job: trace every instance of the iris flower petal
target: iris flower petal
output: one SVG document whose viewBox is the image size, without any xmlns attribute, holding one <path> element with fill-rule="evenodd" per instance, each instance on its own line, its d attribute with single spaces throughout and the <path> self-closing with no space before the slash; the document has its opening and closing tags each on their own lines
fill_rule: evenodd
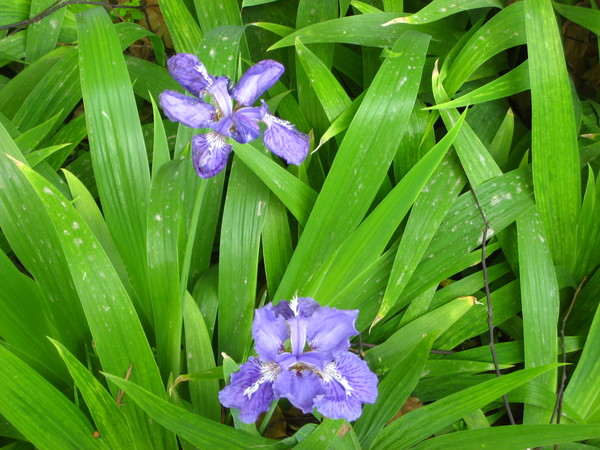
<svg viewBox="0 0 600 450">
<path fill-rule="evenodd" d="M 226 137 L 216 132 L 212 132 L 207 134 L 197 135 L 192 138 L 192 158 L 194 167 L 198 175 L 203 178 L 209 178 L 217 174 L 226 166 L 232 146 L 226 142 Z"/>
<path fill-rule="evenodd" d="M 262 361 L 274 361 L 279 353 L 283 351 L 285 342 L 289 337 L 289 331 L 286 322 L 283 317 L 276 315 L 270 303 L 264 307 L 256 310 L 254 320 L 252 326 L 252 332 L 255 342 L 255 349 L 257 353 Z"/>
<path fill-rule="evenodd" d="M 166 90 L 161 93 L 159 97 L 160 104 L 164 111 L 166 116 L 172 121 L 177 121 L 193 128 L 201 128 L 210 127 L 213 121 L 215 109 L 212 105 L 195 98 L 170 90 Z"/>
<path fill-rule="evenodd" d="M 324 372 L 324 382 L 326 389 L 326 394 L 315 397 L 315 405 L 320 413 L 334 419 L 344 418 L 349 421 L 355 420 L 361 415 L 363 403 L 374 403 L 377 397 L 377 376 L 370 371 L 366 363 L 354 354 L 347 352 L 336 360 L 325 367 Z"/>
<path fill-rule="evenodd" d="M 248 106 L 252 105 L 261 95 L 274 85 L 284 72 L 284 67 L 278 62 L 271 60 L 263 60 L 250 67 L 243 75 L 235 87 L 232 92 L 232 97 L 238 101 L 241 105 Z"/>
<path fill-rule="evenodd" d="M 309 317 L 313 315 L 318 310 L 322 308 L 314 299 L 307 297 L 301 297 L 299 298 L 295 298 L 290 302 L 283 300 L 273 307 L 277 315 L 280 315 L 286 319 L 296 316 Z"/>
<path fill-rule="evenodd" d="M 312 350 L 320 352 L 327 355 L 331 360 L 344 353 L 349 349 L 349 337 L 359 334 L 355 327 L 355 322 L 358 315 L 358 310 L 340 310 L 328 307 L 323 307 L 312 315 L 308 322 L 306 331 L 309 345 Z"/>
<path fill-rule="evenodd" d="M 243 143 L 247 143 L 256 139 L 260 136 L 260 127 L 258 123 L 264 115 L 261 107 L 245 107 L 238 110 L 233 113 L 233 121 L 235 124 L 235 131 L 232 132 L 232 137 L 238 142 Z"/>
<path fill-rule="evenodd" d="M 252 423 L 256 421 L 260 414 L 268 410 L 272 401 L 276 399 L 273 389 L 273 380 L 277 375 L 279 370 L 278 366 L 271 364 L 261 364 L 258 358 L 252 356 L 245 364 L 240 365 L 240 371 L 235 373 L 231 374 L 231 383 L 219 392 L 219 399 L 223 406 L 231 408 L 236 408 L 240 410 L 239 419 L 245 423 Z"/>
<path fill-rule="evenodd" d="M 263 138 L 264 145 L 275 154 L 286 160 L 288 164 L 300 165 L 304 160 L 308 154 L 310 140 L 308 136 L 300 132 L 291 123 L 266 113 L 262 121 L 267 125 Z"/>
<path fill-rule="evenodd" d="M 218 77 L 213 79 L 213 82 L 207 87 L 207 91 L 212 95 L 220 111 L 221 116 L 227 118 L 232 115 L 232 100 L 228 90 L 230 81 L 227 77 Z"/>
<path fill-rule="evenodd" d="M 273 389 L 277 397 L 285 397 L 296 407 L 300 409 L 305 413 L 312 413 L 315 397 L 325 394 L 325 386 L 320 377 L 310 370 L 301 368 L 300 370 L 293 369 L 281 372 L 273 384 Z"/>
<path fill-rule="evenodd" d="M 195 55 L 186 53 L 178 53 L 169 59 L 167 63 L 170 74 L 181 86 L 196 97 L 201 97 L 200 93 L 208 87 L 212 82 L 213 77 L 209 75 L 205 67 Z"/>
</svg>

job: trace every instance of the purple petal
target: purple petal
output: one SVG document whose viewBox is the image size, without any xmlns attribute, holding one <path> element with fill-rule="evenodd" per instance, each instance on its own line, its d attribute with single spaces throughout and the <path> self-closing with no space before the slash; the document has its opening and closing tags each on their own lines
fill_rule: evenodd
<svg viewBox="0 0 600 450">
<path fill-rule="evenodd" d="M 369 369 L 366 363 L 355 355 L 348 352 L 324 368 L 326 394 L 315 397 L 315 405 L 320 413 L 327 417 L 335 419 L 343 418 L 349 421 L 354 421 L 361 415 L 363 403 L 374 403 L 377 397 L 377 377 Z"/>
<path fill-rule="evenodd" d="M 288 371 L 284 371 L 278 376 L 273 385 L 273 390 L 278 397 L 285 397 L 296 407 L 300 409 L 305 413 L 312 412 L 315 397 L 325 394 L 325 386 L 321 378 L 311 371 L 305 368 L 298 369 L 300 370 L 293 369 Z"/>
<path fill-rule="evenodd" d="M 192 128 L 201 128 L 210 127 L 214 121 L 215 110 L 213 106 L 198 99 L 170 90 L 166 90 L 160 94 L 159 99 L 160 104 L 164 111 L 166 116 L 172 121 L 180 122 Z"/>
<path fill-rule="evenodd" d="M 306 338 L 307 318 L 299 316 L 290 318 L 286 321 L 288 325 L 290 334 L 290 339 L 291 353 L 297 357 L 303 353 L 306 342 Z"/>
<path fill-rule="evenodd" d="M 208 87 L 212 82 L 212 77 L 209 75 L 204 66 L 195 55 L 186 53 L 179 53 L 170 58 L 167 63 L 170 74 L 182 87 L 195 96 L 200 97 L 200 93 Z"/>
<path fill-rule="evenodd" d="M 213 97 L 220 111 L 220 115 L 223 117 L 230 117 L 232 114 L 232 100 L 228 90 L 229 82 L 230 80 L 226 77 L 217 77 L 208 85 L 207 90 Z"/>
<path fill-rule="evenodd" d="M 349 346 L 349 337 L 359 334 L 354 325 L 358 314 L 358 310 L 338 310 L 334 308 L 324 307 L 315 312 L 309 320 L 307 326 L 306 332 L 308 337 L 308 342 L 311 349 L 326 354 L 331 360 L 348 351 Z"/>
<path fill-rule="evenodd" d="M 298 298 L 295 298 L 290 302 L 283 300 L 273 307 L 276 314 L 282 316 L 286 319 L 296 316 L 309 317 L 313 315 L 321 307 L 314 299 L 306 297 L 302 297 Z"/>
<path fill-rule="evenodd" d="M 263 139 L 265 146 L 275 154 L 286 160 L 288 164 L 300 165 L 304 160 L 308 153 L 310 143 L 310 139 L 307 135 L 300 132 L 290 123 L 269 114 L 265 114 L 263 121 L 267 126 Z"/>
<path fill-rule="evenodd" d="M 271 60 L 263 60 L 249 68 L 244 74 L 232 92 L 232 97 L 238 101 L 241 105 L 248 106 L 252 105 L 264 92 L 274 85 L 284 72 L 284 67 L 278 62 Z"/>
<path fill-rule="evenodd" d="M 273 381 L 278 375 L 280 368 L 274 364 L 261 364 L 257 357 L 250 357 L 246 363 L 240 366 L 240 371 L 232 374 L 230 384 L 219 392 L 219 399 L 223 406 L 230 408 L 236 408 L 240 410 L 239 419 L 245 423 L 252 423 L 256 421 L 260 414 L 268 410 L 272 401 L 276 399 L 273 389 Z"/>
<path fill-rule="evenodd" d="M 289 337 L 289 331 L 285 319 L 280 316 L 276 316 L 270 303 L 264 307 L 256 310 L 252 326 L 252 332 L 255 342 L 255 350 L 262 361 L 266 362 L 271 361 L 275 361 L 276 357 L 284 350 L 284 343 Z"/>
<path fill-rule="evenodd" d="M 238 110 L 233 114 L 234 130 L 232 133 L 232 137 L 238 142 L 243 143 L 247 143 L 254 140 L 259 137 L 261 130 L 258 122 L 261 121 L 264 115 L 263 108 L 259 107 L 245 107 Z"/>
<path fill-rule="evenodd" d="M 226 166 L 232 146 L 226 142 L 226 137 L 216 132 L 212 132 L 207 134 L 197 135 L 192 138 L 192 156 L 194 168 L 199 176 L 203 178 L 209 178 L 217 174 Z"/>
</svg>

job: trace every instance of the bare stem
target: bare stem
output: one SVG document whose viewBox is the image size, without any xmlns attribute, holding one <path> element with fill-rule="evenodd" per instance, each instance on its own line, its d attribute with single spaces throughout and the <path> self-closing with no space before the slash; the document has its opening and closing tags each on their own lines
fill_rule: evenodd
<svg viewBox="0 0 600 450">
<path fill-rule="evenodd" d="M 141 6 L 121 5 L 113 5 L 103 1 L 73 0 L 58 0 L 47 8 L 35 16 L 25 20 L 11 24 L 0 26 L 0 30 L 6 29 L 17 28 L 17 31 L 24 28 L 33 23 L 38 22 L 64 7 L 71 5 L 81 4 L 103 6 L 107 8 L 114 9 L 124 8 L 125 9 L 138 9 L 143 11 L 146 18 L 146 22 L 149 23 L 146 11 L 146 6 L 145 1 L 142 1 Z"/>
<path fill-rule="evenodd" d="M 497 378 L 501 376 L 495 346 L 493 318 L 493 309 L 490 292 L 486 260 L 487 256 L 486 254 L 487 234 L 490 228 L 489 223 L 480 204 L 477 196 L 472 186 L 470 185 L 470 189 L 475 201 L 477 207 L 484 223 L 484 226 L 482 234 L 482 244 L 481 242 L 482 256 L 481 263 L 484 280 L 485 295 L 487 302 L 487 319 L 489 334 L 489 344 L 495 370 Z M 511 425 L 515 425 L 515 421 L 506 395 L 502 396 L 509 421 Z"/>
<path fill-rule="evenodd" d="M 563 397 L 566 384 L 567 376 L 565 341 L 565 336 L 566 324 L 574 306 L 576 300 L 583 286 L 588 277 L 584 277 L 578 287 L 574 294 L 569 307 L 563 318 L 561 328 L 561 344 L 562 360 L 563 364 L 562 369 L 561 382 L 557 396 L 555 407 L 551 417 L 550 422 L 551 424 L 556 417 L 556 423 L 559 424 L 561 420 Z"/>
</svg>

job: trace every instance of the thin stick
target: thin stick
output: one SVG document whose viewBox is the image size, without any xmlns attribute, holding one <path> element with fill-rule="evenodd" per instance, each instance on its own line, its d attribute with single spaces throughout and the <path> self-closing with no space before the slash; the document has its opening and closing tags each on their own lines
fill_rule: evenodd
<svg viewBox="0 0 600 450">
<path fill-rule="evenodd" d="M 117 406 L 120 407 L 122 406 L 122 400 L 124 393 L 125 392 L 121 389 L 120 389 L 117 395 L 116 402 Z M 128 381 L 131 375 L 133 367 L 133 364 L 131 363 L 127 371 L 125 376 L 125 380 Z"/>
<path fill-rule="evenodd" d="M 489 223 L 480 204 L 477 196 L 472 186 L 470 184 L 469 187 L 473 196 L 477 207 L 484 223 L 484 227 L 482 235 L 482 241 L 481 245 L 482 253 L 482 257 L 481 264 L 483 273 L 484 281 L 485 294 L 487 302 L 487 320 L 489 332 L 490 348 L 491 353 L 497 378 L 501 376 L 495 347 L 493 317 L 493 309 L 490 292 L 486 260 L 486 248 L 487 234 L 490 228 Z M 502 396 L 502 397 L 509 421 L 511 425 L 516 425 L 506 394 Z"/>
<path fill-rule="evenodd" d="M 11 24 L 0 26 L 0 30 L 14 28 L 18 28 L 17 31 L 33 23 L 38 22 L 64 7 L 71 5 L 80 4 L 102 6 L 112 9 L 117 9 L 121 8 L 130 9 L 141 9 L 146 15 L 146 9 L 145 0 L 141 6 L 121 5 L 112 5 L 106 2 L 98 1 L 76 0 L 68 0 L 64 1 L 58 0 L 43 11 L 31 18 Z"/>
<path fill-rule="evenodd" d="M 583 286 L 588 277 L 584 277 L 575 292 L 569 307 L 562 321 L 561 330 L 561 344 L 562 360 L 563 364 L 562 369 L 561 384 L 557 396 L 555 407 L 551 417 L 550 422 L 551 424 L 556 417 L 556 423 L 560 425 L 561 418 L 563 398 L 567 377 L 566 355 L 565 344 L 565 334 L 566 324 L 574 306 L 576 300 Z"/>
</svg>

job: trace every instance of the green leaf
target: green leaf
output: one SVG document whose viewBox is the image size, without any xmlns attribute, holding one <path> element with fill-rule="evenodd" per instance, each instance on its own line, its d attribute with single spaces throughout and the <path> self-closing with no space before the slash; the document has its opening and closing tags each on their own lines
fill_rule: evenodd
<svg viewBox="0 0 600 450">
<path fill-rule="evenodd" d="M 49 16 L 30 24 L 27 28 L 26 59 L 29 62 L 33 62 L 55 48 L 66 10 L 66 8 L 60 8 Z M 55 0 L 32 0 L 30 10 L 30 18 L 32 18 L 55 4 Z"/>
<path fill-rule="evenodd" d="M 293 252 L 291 233 L 287 212 L 285 206 L 272 194 L 269 200 L 269 206 L 266 213 L 267 214 L 262 232 L 262 249 L 266 278 L 269 292 L 276 292 L 277 288 L 286 269 Z"/>
<path fill-rule="evenodd" d="M 187 369 L 193 373 L 209 371 L 215 369 L 215 361 L 210 337 L 200 310 L 190 295 L 186 292 L 183 305 L 183 316 L 185 332 L 185 342 Z M 221 421 L 221 408 L 218 396 L 219 386 L 218 377 L 206 380 L 201 380 L 196 377 L 189 385 L 191 399 L 194 412 L 216 422 Z"/>
<path fill-rule="evenodd" d="M 426 109 L 443 109 L 458 108 L 490 101 L 511 96 L 529 89 L 530 85 L 529 76 L 529 70 L 528 61 L 525 62 L 503 75 L 478 88 L 471 91 L 453 100 L 445 102 L 432 106 Z"/>
<path fill-rule="evenodd" d="M 75 290 L 65 257 L 50 216 L 35 194 L 34 190 L 21 174 L 14 161 L 25 161 L 23 157 L 5 129 L 0 126 L 0 146 L 4 153 L 0 153 L 0 225 L 13 251 L 21 263 L 33 277 L 40 288 L 45 299 L 43 303 L 47 317 L 52 319 L 52 337 L 58 339 L 77 355 L 82 356 L 82 342 L 88 341 L 89 335 L 79 298 Z"/>
<path fill-rule="evenodd" d="M 475 301 L 475 297 L 464 297 L 455 300 L 416 319 L 389 336 L 385 342 L 366 352 L 365 358 L 373 370 L 382 371 L 386 371 L 392 369 L 406 357 L 406 353 L 415 347 L 423 338 L 423 336 L 433 333 L 437 336 L 448 328 L 461 317 L 471 309 Z"/>
<path fill-rule="evenodd" d="M 3 312 L 0 316 L 0 333 L 5 344 L 26 363 L 52 383 L 60 387 L 68 375 L 64 370 L 64 366 L 56 359 L 50 343 L 45 337 L 49 335 L 58 335 L 53 323 L 48 319 L 50 312 L 45 300 L 35 282 L 29 277 L 22 273 L 4 253 L 0 250 L 0 283 L 3 287 L 0 291 L 0 308 Z"/>
<path fill-rule="evenodd" d="M 0 382 L 2 386 L 0 393 L 0 413 L 22 433 L 30 441 L 38 448 L 51 450 L 59 448 L 64 449 L 100 449 L 107 448 L 100 440 L 93 437 L 93 428 L 81 411 L 53 386 L 3 346 L 0 344 L 0 363 L 2 367 L 0 374 Z"/>
<path fill-rule="evenodd" d="M 81 83 L 93 166 L 105 218 L 112 235 L 124 261 L 140 306 L 147 317 L 151 317 L 148 289 L 146 254 L 146 229 L 148 204 L 150 191 L 150 176 L 146 151 L 133 92 L 118 39 L 109 17 L 102 8 L 87 10 L 79 16 L 78 27 Z"/>
<path fill-rule="evenodd" d="M 594 422 L 599 419 L 598 415 L 600 406 L 600 347 L 596 344 L 600 338 L 600 307 L 596 311 L 583 351 L 566 389 L 564 395 L 565 402 L 569 403 L 586 421 L 590 421 L 593 415 L 596 415 Z"/>
<path fill-rule="evenodd" d="M 381 432 L 373 446 L 378 449 L 399 448 L 407 448 L 425 439 L 432 434 L 451 424 L 473 410 L 481 408 L 502 395 L 551 369 L 556 368 L 557 364 L 540 367 L 526 369 L 486 381 L 445 397 L 431 404 L 413 411 L 390 424 Z"/>
<path fill-rule="evenodd" d="M 211 0 L 193 0 L 195 7 L 199 22 L 203 32 L 206 33 L 221 26 L 230 25 L 242 25 L 240 10 L 237 0 L 221 0 L 218 8 L 215 8 L 215 3 Z"/>
<path fill-rule="evenodd" d="M 411 185 L 416 184 L 416 180 L 410 175 L 422 165 L 428 170 L 428 176 L 419 182 L 417 190 L 411 197 L 416 200 L 411 217 L 403 234 L 376 321 L 382 319 L 389 311 L 399 297 L 426 250 L 438 227 L 448 211 L 462 184 L 462 178 L 455 169 L 456 163 L 455 158 L 451 157 L 446 158 L 445 165 L 438 170 L 435 170 L 446 152 L 458 134 L 463 124 L 465 115 L 460 119 L 444 138 L 429 151 L 402 180 L 399 184 L 407 183 Z M 434 162 L 430 162 L 429 155 L 434 155 L 441 150 L 439 159 Z M 425 181 L 429 181 L 426 188 Z"/>
<path fill-rule="evenodd" d="M 524 339 L 525 361 L 525 367 L 533 367 L 556 362 L 556 356 L 552 350 L 558 346 L 557 333 L 558 319 L 560 306 L 559 289 L 552 260 L 539 215 L 536 210 L 534 214 L 524 215 L 517 220 L 519 256 L 519 275 L 521 290 L 521 297 Z M 524 412 L 524 424 L 529 424 L 549 422 L 552 412 L 526 406 Z M 546 385 L 552 390 L 556 390 L 557 372 L 548 372 L 538 378 L 539 382 Z"/>
<path fill-rule="evenodd" d="M 600 437 L 600 425 L 574 425 L 570 424 L 552 425 L 539 424 L 535 425 L 500 426 L 491 428 L 462 431 L 439 436 L 425 441 L 414 448 L 421 450 L 427 450 L 455 448 L 467 448 L 472 449 L 483 448 L 491 450 L 497 449 L 501 450 L 530 448 L 555 445 L 596 438 Z"/>
<path fill-rule="evenodd" d="M 436 334 L 425 337 L 417 344 L 395 368 L 390 371 L 380 383 L 378 387 L 378 400 L 374 405 L 364 405 L 362 415 L 356 422 L 354 427 L 363 448 L 369 448 L 385 424 L 394 418 L 416 385 L 420 378 Z"/>
<path fill-rule="evenodd" d="M 174 160 L 164 164 L 153 179 L 148 207 L 147 248 L 148 274 L 156 338 L 157 357 L 163 378 L 167 379 L 170 375 L 175 377 L 179 375 L 181 363 L 182 307 L 181 279 L 180 270 L 182 254 L 181 243 L 187 237 L 186 222 L 186 209 L 188 201 L 184 187 L 187 178 L 195 175 L 187 172 L 193 172 L 186 156 L 180 156 Z"/>
<path fill-rule="evenodd" d="M 245 449 L 255 446 L 265 446 L 275 442 L 249 434 L 218 423 L 187 411 L 168 402 L 154 395 L 136 384 L 110 374 L 103 374 L 110 380 L 124 390 L 129 397 L 147 412 L 151 418 L 166 428 L 176 433 L 179 437 L 200 448 L 218 448 Z"/>
<path fill-rule="evenodd" d="M 326 114 L 329 121 L 332 122 L 345 110 L 350 106 L 351 100 L 326 65 L 297 38 L 295 42 L 296 49 L 296 53 L 310 81 L 310 85 L 314 90 Z"/>
<path fill-rule="evenodd" d="M 97 427 L 103 442 L 110 448 L 131 448 L 135 445 L 125 416 L 113 398 L 93 375 L 61 344 L 57 341 L 51 340 L 61 356 L 84 399 Z"/>
<path fill-rule="evenodd" d="M 337 420 L 326 418 L 322 423 L 294 448 L 301 450 L 326 450 L 329 448 L 336 448 L 342 436 L 350 430 L 350 427 L 344 419 L 339 419 Z"/>
<path fill-rule="evenodd" d="M 453 97 L 456 92 L 475 70 L 495 55 L 509 48 L 524 44 L 526 42 L 523 6 L 523 2 L 516 2 L 503 9 L 473 34 L 454 59 L 449 59 L 444 65 L 444 71 L 446 64 L 451 65 L 447 69 L 447 75 L 444 81 L 444 87 L 449 96 Z"/>
<path fill-rule="evenodd" d="M 226 352 L 235 360 L 243 360 L 252 343 L 249 338 L 255 303 L 260 243 L 260 237 L 268 206 L 269 191 L 241 161 L 234 160 L 225 201 L 220 239 L 219 283 L 218 325 L 219 349 Z"/>
<path fill-rule="evenodd" d="M 597 35 L 600 35 L 600 12 L 599 10 L 587 7 L 571 6 L 553 2 L 553 7 L 565 18 L 589 30 Z"/>
<path fill-rule="evenodd" d="M 434 0 L 428 4 L 418 12 L 407 17 L 402 18 L 403 22 L 414 24 L 421 24 L 435 21 L 463 11 L 468 11 L 479 8 L 496 8 L 503 9 L 503 4 L 497 0 L 454 0 L 450 6 L 446 0 Z"/>
<path fill-rule="evenodd" d="M 386 60 L 379 71 L 346 134 L 326 181 L 322 189 L 280 286 L 274 298 L 289 298 L 315 276 L 350 233 L 356 228 L 368 209 L 391 164 L 398 142 L 405 130 L 407 121 L 415 101 L 429 38 L 421 33 L 408 33 L 400 39 L 394 49 L 402 49 L 402 54 Z M 341 196 L 353 200 L 348 202 L 337 201 Z M 408 64 L 413 68 L 409 72 L 404 69 Z M 398 73 L 406 73 L 402 78 Z"/>
<path fill-rule="evenodd" d="M 350 16 L 317 23 L 300 29 L 286 36 L 267 50 L 271 50 L 294 45 L 296 37 L 299 37 L 303 44 L 324 43 L 343 43 L 377 47 L 392 47 L 401 35 L 408 31 L 417 31 L 432 35 L 430 52 L 434 54 L 446 54 L 462 32 L 448 23 L 435 23 L 423 25 L 417 25 L 401 24 L 384 27 L 383 24 L 397 17 L 397 13 L 376 13 Z"/>
<path fill-rule="evenodd" d="M 576 228 L 581 202 L 581 186 L 576 127 L 572 95 L 560 36 L 551 3 L 544 0 L 526 0 L 525 5 L 527 40 L 530 70 L 532 113 L 532 141 L 531 145 L 534 186 L 537 203 L 553 258 L 555 264 L 574 270 L 576 245 Z"/>
<path fill-rule="evenodd" d="M 157 367 L 149 345 L 135 310 L 112 265 L 96 238 L 82 218 L 60 193 L 43 178 L 21 163 L 20 168 L 35 191 L 35 196 L 40 200 L 52 222 L 57 237 L 64 252 L 64 259 L 81 300 L 86 320 L 92 333 L 97 353 L 104 369 L 125 374 L 132 363 L 135 367 L 132 373 L 132 379 L 147 387 L 153 392 L 164 396 L 164 391 Z M 168 436 L 156 424 L 148 423 L 144 414 L 137 408 L 126 409 L 128 420 L 137 441 L 141 446 L 150 442 L 160 442 L 167 448 L 172 448 L 175 436 Z"/>
<path fill-rule="evenodd" d="M 203 38 L 203 34 L 185 4 L 185 3 L 178 0 L 160 0 L 160 9 L 172 38 L 175 49 L 178 53 L 196 53 Z"/>
<path fill-rule="evenodd" d="M 361 224 L 356 231 L 351 234 L 336 253 L 317 291 L 320 298 L 332 298 L 338 290 L 351 281 L 355 274 L 361 272 L 382 253 L 412 205 L 444 157 L 461 128 L 464 120 L 464 115 L 452 130 L 437 144 L 415 165 L 411 169 Z M 309 294 L 313 294 L 309 288 L 305 288 Z"/>
<path fill-rule="evenodd" d="M 251 144 L 241 144 L 233 142 L 233 148 L 236 156 L 248 166 L 260 179 L 279 199 L 294 216 L 300 224 L 305 224 L 309 216 L 317 197 L 317 193 L 308 186 L 255 147 Z"/>
</svg>

